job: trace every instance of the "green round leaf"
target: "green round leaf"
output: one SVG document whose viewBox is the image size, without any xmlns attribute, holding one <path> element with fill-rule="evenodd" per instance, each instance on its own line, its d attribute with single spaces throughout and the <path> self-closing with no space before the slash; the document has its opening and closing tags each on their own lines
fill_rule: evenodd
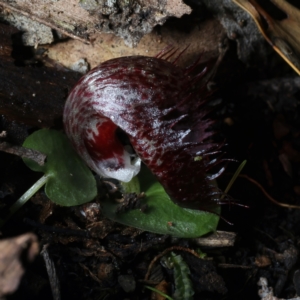
<svg viewBox="0 0 300 300">
<path fill-rule="evenodd" d="M 153 180 L 153 175 L 146 174 L 143 171 L 139 178 L 142 178 L 141 183 L 141 191 L 145 191 L 146 198 L 142 200 L 142 204 L 147 204 L 146 210 L 142 211 L 138 209 L 128 211 L 120 213 L 115 213 L 118 204 L 110 201 L 104 201 L 102 204 L 103 214 L 107 217 L 117 222 L 147 231 L 163 234 L 170 234 L 177 237 L 189 238 L 201 236 L 211 231 L 215 231 L 219 220 L 219 216 L 211 213 L 195 210 L 182 208 L 174 203 L 167 194 L 161 184 Z"/>
<path fill-rule="evenodd" d="M 59 132 L 54 130 L 42 129 L 31 134 L 25 141 L 23 145 L 24 147 L 37 150 L 47 155 L 46 162 L 43 166 L 38 165 L 37 163 L 29 159 L 23 159 L 26 165 L 32 170 L 45 173 L 49 178 L 47 181 L 45 189 L 46 195 L 54 202 L 63 206 L 73 206 L 82 204 L 90 201 L 97 196 L 96 180 L 90 170 L 76 153 L 66 136 Z"/>
</svg>

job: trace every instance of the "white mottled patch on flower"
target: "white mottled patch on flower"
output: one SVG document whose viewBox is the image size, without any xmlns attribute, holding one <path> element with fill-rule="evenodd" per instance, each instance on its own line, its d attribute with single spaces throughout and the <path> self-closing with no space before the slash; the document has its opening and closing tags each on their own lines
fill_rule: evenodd
<svg viewBox="0 0 300 300">
<path fill-rule="evenodd" d="M 87 134 L 87 139 L 90 140 L 95 141 L 95 137 L 99 135 L 98 126 L 100 126 L 104 123 L 110 121 L 109 119 L 105 118 L 98 117 L 96 120 L 96 118 L 89 121 L 86 125 L 87 129 L 88 127 Z"/>
<path fill-rule="evenodd" d="M 147 139 L 144 140 L 144 145 L 148 153 L 149 152 L 155 152 L 157 148 L 157 143 L 155 141 Z"/>
<path fill-rule="evenodd" d="M 124 182 L 128 182 L 135 176 L 139 173 L 141 166 L 141 160 L 138 156 L 132 161 L 130 155 L 125 149 L 122 156 L 124 164 L 122 165 L 119 164 L 119 160 L 116 158 L 105 159 L 105 160 L 94 161 L 94 171 L 100 175 L 107 178 L 113 178 Z"/>
<path fill-rule="evenodd" d="M 160 159 L 156 159 L 158 160 L 156 162 L 157 166 L 159 166 L 164 162 Z"/>
</svg>

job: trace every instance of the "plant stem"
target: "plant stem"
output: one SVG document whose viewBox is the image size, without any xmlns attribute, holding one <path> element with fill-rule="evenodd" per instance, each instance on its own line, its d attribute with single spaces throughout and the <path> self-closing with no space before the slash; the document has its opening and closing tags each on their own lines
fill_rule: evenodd
<svg viewBox="0 0 300 300">
<path fill-rule="evenodd" d="M 6 219 L 0 219 L 0 227 L 2 227 L 12 215 L 28 201 L 43 185 L 45 185 L 49 178 L 49 175 L 44 175 L 35 183 L 11 206 L 9 210 L 9 214 L 4 218 Z"/>
<path fill-rule="evenodd" d="M 152 287 L 145 285 L 144 287 L 154 292 L 155 292 L 160 295 L 164 297 L 169 300 L 173 300 L 173 298 L 158 290 Z"/>
<path fill-rule="evenodd" d="M 224 194 L 221 198 L 221 199 L 223 198 L 225 194 L 227 194 L 231 187 L 242 170 L 247 162 L 247 160 L 244 160 L 240 165 L 234 174 L 226 188 L 224 192 Z"/>
</svg>

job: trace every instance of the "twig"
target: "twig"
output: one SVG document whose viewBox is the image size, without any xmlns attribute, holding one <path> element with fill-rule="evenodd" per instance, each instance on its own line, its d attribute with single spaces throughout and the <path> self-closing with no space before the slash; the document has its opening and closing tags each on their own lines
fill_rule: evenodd
<svg viewBox="0 0 300 300">
<path fill-rule="evenodd" d="M 253 266 L 237 265 L 232 264 L 221 263 L 217 265 L 219 266 L 218 267 L 226 269 L 253 269 Z"/>
<path fill-rule="evenodd" d="M 46 158 L 46 155 L 38 151 L 20 146 L 12 145 L 10 143 L 6 142 L 0 142 L 0 151 L 1 151 L 19 156 L 21 157 L 30 159 L 36 162 L 41 166 L 43 166 Z"/>
<path fill-rule="evenodd" d="M 247 179 L 247 180 L 256 185 L 269 200 L 275 204 L 282 207 L 297 209 L 300 209 L 300 206 L 296 205 L 289 204 L 280 202 L 276 200 L 271 196 L 267 193 L 267 192 L 263 187 L 262 185 L 252 178 L 246 175 L 241 175 L 240 173 L 239 177 Z"/>
<path fill-rule="evenodd" d="M 60 285 L 56 270 L 55 265 L 52 259 L 51 259 L 47 250 L 48 245 L 44 245 L 42 250 L 41 253 L 45 262 L 46 267 L 49 279 L 53 297 L 53 300 L 59 300 L 61 299 L 60 290 Z"/>
<path fill-rule="evenodd" d="M 145 276 L 144 281 L 147 281 L 150 275 L 152 269 L 157 260 L 164 256 L 165 254 L 174 250 L 184 251 L 189 253 L 193 255 L 198 258 L 200 258 L 200 257 L 195 251 L 188 248 L 186 248 L 179 246 L 172 246 L 172 247 L 165 249 L 163 252 L 156 256 L 154 258 L 149 265 L 147 272 Z"/>
<path fill-rule="evenodd" d="M 217 231 L 205 237 L 194 238 L 193 240 L 198 246 L 205 247 L 215 247 L 213 248 L 220 247 L 229 247 L 234 245 L 236 236 L 236 233 L 233 232 Z"/>
</svg>

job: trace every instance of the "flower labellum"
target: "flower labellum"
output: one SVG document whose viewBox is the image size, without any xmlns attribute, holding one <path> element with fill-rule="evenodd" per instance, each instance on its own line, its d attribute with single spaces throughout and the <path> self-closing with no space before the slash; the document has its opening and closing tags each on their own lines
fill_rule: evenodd
<svg viewBox="0 0 300 300">
<path fill-rule="evenodd" d="M 219 193 L 211 182 L 225 169 L 223 167 L 214 175 L 207 173 L 222 160 L 211 157 L 218 153 L 221 146 L 211 142 L 210 138 L 214 133 L 209 129 L 213 122 L 207 118 L 208 110 L 206 106 L 208 92 L 202 82 L 204 72 L 192 75 L 197 63 L 185 69 L 177 66 L 176 62 L 181 54 L 171 63 L 164 53 L 155 57 L 136 56 L 122 57 L 106 61 L 83 76 L 71 92 L 66 102 L 63 118 L 66 133 L 77 151 L 92 170 L 104 177 L 114 178 L 126 182 L 130 181 L 132 177 L 138 174 L 142 160 L 161 183 L 173 201 L 185 206 L 191 206 L 201 210 L 212 211 L 219 203 Z M 128 136 L 124 140 L 124 133 Z"/>
</svg>

